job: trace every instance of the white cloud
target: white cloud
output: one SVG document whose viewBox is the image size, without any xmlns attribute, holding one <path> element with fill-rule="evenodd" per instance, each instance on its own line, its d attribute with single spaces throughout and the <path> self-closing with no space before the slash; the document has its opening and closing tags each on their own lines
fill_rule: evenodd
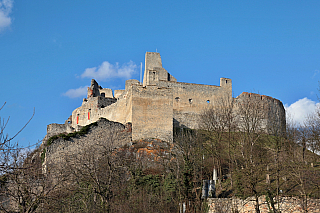
<svg viewBox="0 0 320 213">
<path fill-rule="evenodd" d="M 12 22 L 12 18 L 9 16 L 12 11 L 13 4 L 13 0 L 0 0 L 0 31 L 1 31 L 5 28 L 10 26 Z"/>
<path fill-rule="evenodd" d="M 305 97 L 305 98 L 299 100 L 289 106 L 286 104 L 285 106 L 287 117 L 290 116 L 290 119 L 291 117 L 293 123 L 300 124 L 304 124 L 302 123 L 306 120 L 307 116 L 313 114 L 318 107 L 320 107 L 320 103 L 317 103 Z"/>
<path fill-rule="evenodd" d="M 312 78 L 312 79 L 317 75 L 319 74 L 319 70 L 315 70 L 313 75 Z"/>
<path fill-rule="evenodd" d="M 76 89 L 69 89 L 67 92 L 63 93 L 63 95 L 68 97 L 71 98 L 86 97 L 87 91 L 87 87 L 89 86 L 83 86 L 85 87 L 80 87 Z"/>
<path fill-rule="evenodd" d="M 131 61 L 122 65 L 120 68 L 119 63 L 117 63 L 114 65 L 110 64 L 108 61 L 104 61 L 99 67 L 87 68 L 83 74 L 80 76 L 83 78 L 87 77 L 88 78 L 93 78 L 99 81 L 104 81 L 110 78 L 124 78 L 129 79 L 135 72 L 137 65 L 135 64 Z"/>
</svg>

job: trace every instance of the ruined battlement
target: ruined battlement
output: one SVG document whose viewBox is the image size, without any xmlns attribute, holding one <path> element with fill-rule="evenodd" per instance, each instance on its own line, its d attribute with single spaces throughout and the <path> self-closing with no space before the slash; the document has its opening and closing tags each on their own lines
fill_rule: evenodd
<svg viewBox="0 0 320 213">
<path fill-rule="evenodd" d="M 54 124 L 48 125 L 48 134 L 58 133 L 60 131 L 68 132 L 77 130 L 82 127 L 97 121 L 101 118 L 105 118 L 111 121 L 118 122 L 122 124 L 132 123 L 132 140 L 136 140 L 150 138 L 157 138 L 169 142 L 173 142 L 173 127 L 188 128 L 195 129 L 199 128 L 199 115 L 208 107 L 217 105 L 221 99 L 228 100 L 234 100 L 235 103 L 240 103 L 254 99 L 264 106 L 264 124 L 267 129 L 275 119 L 275 114 L 277 124 L 285 129 L 285 111 L 282 103 L 278 100 L 268 96 L 244 92 L 234 99 L 232 96 L 232 80 L 229 78 L 220 78 L 220 85 L 207 85 L 191 83 L 178 82 L 167 70 L 163 68 L 160 53 L 147 52 L 145 58 L 145 66 L 143 82 L 136 80 L 127 80 L 125 84 L 125 89 L 112 91 L 110 88 L 103 88 L 92 78 L 91 85 L 88 89 L 87 97 L 83 99 L 82 105 L 73 111 L 72 115 L 64 126 Z"/>
</svg>

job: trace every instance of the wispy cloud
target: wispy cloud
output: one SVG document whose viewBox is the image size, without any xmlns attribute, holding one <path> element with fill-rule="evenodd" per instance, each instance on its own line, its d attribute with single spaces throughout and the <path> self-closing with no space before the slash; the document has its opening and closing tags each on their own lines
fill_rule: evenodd
<svg viewBox="0 0 320 213">
<path fill-rule="evenodd" d="M 89 86 L 83 86 L 85 87 L 80 87 L 76 89 L 69 89 L 67 92 L 63 93 L 63 96 L 67 96 L 67 97 L 71 98 L 86 97 L 87 91 L 87 87 Z"/>
<path fill-rule="evenodd" d="M 0 0 L 0 32 L 11 25 L 12 21 L 12 17 L 11 19 L 10 14 L 12 12 L 13 2 L 13 0 Z"/>
<path fill-rule="evenodd" d="M 309 115 L 313 114 L 315 111 L 320 105 L 320 103 L 317 103 L 305 97 L 305 98 L 299 100 L 289 106 L 286 103 L 285 107 L 287 116 L 291 116 L 289 117 L 291 118 L 293 123 L 299 124 L 303 124 L 307 117 Z"/>
<path fill-rule="evenodd" d="M 134 73 L 137 66 L 134 62 L 131 61 L 122 65 L 123 66 L 119 66 L 119 63 L 114 64 L 116 65 L 111 64 L 107 61 L 104 61 L 99 67 L 87 68 L 83 74 L 80 76 L 83 78 L 93 78 L 99 81 L 104 81 L 111 78 L 123 78 L 127 79 L 131 78 Z"/>
<path fill-rule="evenodd" d="M 312 78 L 312 79 L 316 77 L 316 75 L 320 74 L 319 73 L 319 70 L 315 70 L 313 75 Z"/>
</svg>

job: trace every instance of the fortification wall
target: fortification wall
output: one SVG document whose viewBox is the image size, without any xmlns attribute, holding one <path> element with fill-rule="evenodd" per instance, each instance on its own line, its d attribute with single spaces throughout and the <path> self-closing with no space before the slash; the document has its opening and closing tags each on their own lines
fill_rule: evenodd
<svg viewBox="0 0 320 213">
<path fill-rule="evenodd" d="M 103 89 L 99 89 L 99 92 L 102 97 L 110 98 L 114 98 L 113 94 L 112 89 L 106 88 L 101 88 Z"/>
<path fill-rule="evenodd" d="M 175 78 L 166 71 L 162 66 L 162 62 L 161 57 L 159 53 L 151 52 L 147 52 L 145 56 L 145 69 L 144 73 L 143 86 L 154 85 L 152 86 L 157 85 L 159 86 L 159 81 L 171 81 L 175 82 L 178 80 Z"/>
<path fill-rule="evenodd" d="M 126 90 L 115 90 L 114 92 L 114 96 L 117 100 L 125 91 Z"/>
<path fill-rule="evenodd" d="M 239 122 L 239 127 L 245 123 L 240 119 L 241 111 L 240 107 L 246 107 L 250 106 L 252 111 L 247 111 L 253 115 L 249 116 L 256 116 L 261 121 L 259 121 L 261 125 L 259 127 L 264 131 L 270 134 L 277 135 L 281 135 L 285 133 L 286 129 L 286 119 L 285 110 L 282 102 L 277 99 L 268 96 L 251 93 L 243 92 L 235 99 L 235 107 L 234 111 L 236 116 L 238 116 Z M 256 112 L 253 111 L 256 110 Z"/>
<path fill-rule="evenodd" d="M 61 124 L 53 123 L 48 125 L 47 126 L 47 134 L 45 138 L 45 140 L 52 136 L 62 133 L 71 133 L 75 131 L 75 130 L 72 126 L 71 124 Z"/>
<path fill-rule="evenodd" d="M 158 86 L 151 86 L 145 87 L 137 85 L 132 85 L 132 139 L 136 140 L 144 138 L 157 138 L 165 141 L 172 142 L 173 140 L 173 102 L 172 89 L 168 88 L 158 88 Z"/>
<path fill-rule="evenodd" d="M 171 88 L 173 92 L 173 107 L 174 127 L 186 127 L 194 129 L 198 128 L 198 117 L 201 112 L 207 108 L 216 104 L 221 104 L 217 102 L 219 102 L 221 98 L 228 99 L 232 99 L 232 83 L 231 79 L 221 78 L 220 86 L 206 85 L 187 83 L 177 82 L 164 81 L 160 81 L 159 85 L 164 88 Z"/>
<path fill-rule="evenodd" d="M 66 156 L 69 155 L 75 154 L 77 155 L 86 150 L 87 148 L 96 146 L 103 151 L 104 148 L 111 148 L 120 147 L 130 142 L 131 142 L 131 126 L 126 127 L 126 126 L 120 123 L 109 121 L 105 119 L 101 119 L 97 121 L 97 125 L 92 125 L 89 129 L 88 133 L 84 136 L 80 136 L 67 139 L 69 140 L 64 140 L 63 138 L 59 138 L 53 141 L 51 145 L 46 148 L 45 164 L 45 170 L 50 167 L 50 165 L 62 162 L 64 161 Z M 50 172 L 49 170 L 45 172 Z"/>
<path fill-rule="evenodd" d="M 121 91 L 117 92 L 117 98 L 106 98 L 99 96 L 95 97 L 91 97 L 83 101 L 82 106 L 74 110 L 72 114 L 72 124 L 75 129 L 78 126 L 84 126 L 96 121 L 100 118 L 105 118 L 112 121 L 119 122 L 124 124 L 132 122 L 132 90 L 131 85 L 136 84 L 140 84 L 140 82 L 136 80 L 126 80 L 126 89 Z"/>
<path fill-rule="evenodd" d="M 179 82 L 163 68 L 161 58 L 159 53 L 146 52 L 145 69 L 143 85 L 138 80 L 127 80 L 125 86 L 125 90 L 116 90 L 112 95 L 112 90 L 103 88 L 93 79 L 89 88 L 87 98 L 83 101 L 82 106 L 74 110 L 72 114 L 72 127 L 76 129 L 94 122 L 102 117 L 112 121 L 119 122 L 123 124 L 132 123 L 133 129 L 133 139 L 152 138 L 158 138 L 163 140 L 172 141 L 172 126 L 195 129 L 199 128 L 199 116 L 206 108 L 219 105 L 228 102 L 235 101 L 235 106 L 234 110 L 236 118 L 239 119 L 239 126 L 241 130 L 241 119 L 239 116 L 239 107 L 250 100 L 263 107 L 259 109 L 263 115 L 263 119 L 261 119 L 261 125 L 272 135 L 277 128 L 284 132 L 285 128 L 285 111 L 283 105 L 279 100 L 266 96 L 262 96 L 250 93 L 243 93 L 233 100 L 232 95 L 232 80 L 228 78 L 220 78 L 220 86 L 206 85 Z M 62 131 L 67 127 L 56 127 Z M 56 134 L 60 133 L 57 129 Z"/>
</svg>

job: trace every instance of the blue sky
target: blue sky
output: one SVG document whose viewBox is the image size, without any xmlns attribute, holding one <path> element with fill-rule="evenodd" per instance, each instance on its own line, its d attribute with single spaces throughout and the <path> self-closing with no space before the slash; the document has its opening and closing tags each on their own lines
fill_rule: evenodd
<svg viewBox="0 0 320 213">
<path fill-rule="evenodd" d="M 23 126 L 31 116 L 35 107 L 35 116 L 27 127 L 16 139 L 23 147 L 36 143 L 46 135 L 46 125 L 53 123 L 63 123 L 71 114 L 73 110 L 81 105 L 83 94 L 92 77 L 96 77 L 100 85 L 106 88 L 123 89 L 125 80 L 131 78 L 140 80 L 140 63 L 144 61 L 145 52 L 159 52 L 162 57 L 163 67 L 181 82 L 218 85 L 220 77 L 232 78 L 234 96 L 238 96 L 241 92 L 255 92 L 274 97 L 282 101 L 289 111 L 296 115 L 296 121 L 300 121 L 317 106 L 318 83 L 320 76 L 320 1 L 206 1 L 138 1 L 104 1 L 60 0 L 50 1 L 0 0 L 0 57 L 1 87 L 0 104 L 7 102 L 6 106 L 0 111 L 1 120 L 10 118 L 6 131 L 11 136 Z"/>
</svg>

